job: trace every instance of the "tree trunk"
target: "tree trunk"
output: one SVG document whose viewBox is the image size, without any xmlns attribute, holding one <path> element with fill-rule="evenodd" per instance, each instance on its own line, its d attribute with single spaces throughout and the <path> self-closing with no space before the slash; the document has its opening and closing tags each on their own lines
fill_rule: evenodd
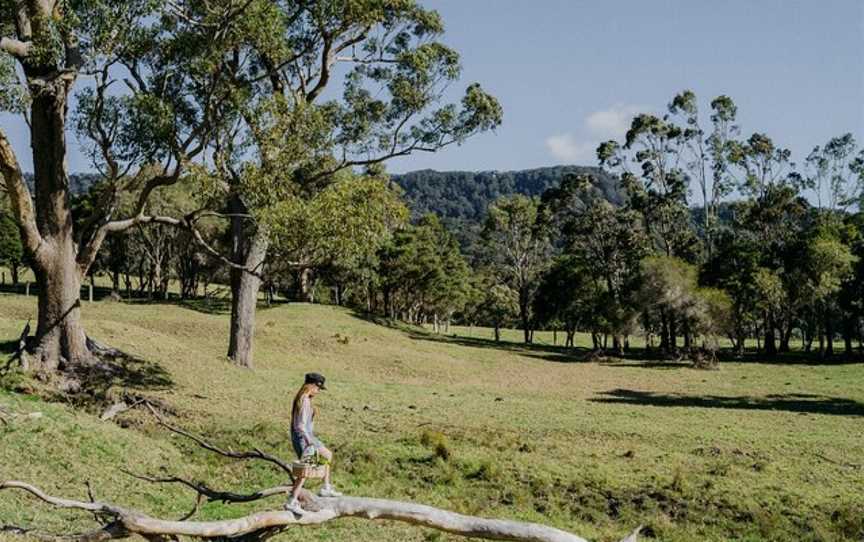
<svg viewBox="0 0 864 542">
<path fill-rule="evenodd" d="M 58 248 L 54 252 L 51 263 L 44 269 L 39 266 L 34 266 L 38 290 L 38 318 L 35 347 L 35 364 L 32 368 L 39 372 L 49 374 L 61 367 L 61 362 L 73 364 L 89 360 L 90 354 L 80 316 L 80 290 L 81 282 L 74 256 L 74 250 L 70 239 L 65 251 Z"/>
<path fill-rule="evenodd" d="M 834 342 L 834 333 L 833 320 L 830 314 L 828 314 L 825 319 L 826 348 L 826 356 L 834 356 L 833 340 Z"/>
<path fill-rule="evenodd" d="M 312 289 L 312 279 L 311 281 L 312 272 L 311 268 L 305 267 L 298 270 L 296 274 L 297 280 L 297 294 L 296 301 L 310 303 L 314 301 Z"/>
<path fill-rule="evenodd" d="M 496 322 L 494 326 L 494 339 L 496 343 L 500 343 L 500 327 L 498 323 Z"/>
<path fill-rule="evenodd" d="M 784 353 L 790 352 L 790 344 L 793 327 L 790 323 L 790 325 L 786 326 L 781 330 L 779 352 Z"/>
<path fill-rule="evenodd" d="M 854 324 L 853 317 L 846 315 L 843 320 L 843 334 L 845 355 L 849 357 L 853 356 L 853 344 Z"/>
<path fill-rule="evenodd" d="M 15 263 L 10 264 L 12 284 L 16 286 L 19 284 L 19 265 Z"/>
<path fill-rule="evenodd" d="M 228 358 L 235 364 L 248 368 L 253 368 L 253 347 L 256 307 L 261 281 L 260 274 L 267 255 L 269 240 L 266 232 L 261 228 L 256 229 L 247 245 L 248 235 L 242 217 L 237 216 L 232 219 L 232 245 L 233 261 L 241 263 L 245 269 L 231 268 L 231 281 L 232 301 Z M 230 203 L 232 212 L 238 214 L 246 212 L 245 207 L 237 197 L 233 197 Z"/>
<path fill-rule="evenodd" d="M 667 353 L 670 349 L 669 338 L 669 320 L 665 310 L 661 310 L 661 315 L 660 350 Z"/>
<path fill-rule="evenodd" d="M 777 349 L 775 337 L 775 328 L 773 320 L 770 316 L 766 319 L 764 343 L 764 350 L 766 355 L 773 356 L 777 354 Z"/>
<path fill-rule="evenodd" d="M 80 295 L 81 277 L 76 258 L 76 250 L 72 230 L 73 224 L 69 200 L 68 178 L 65 170 L 66 158 L 65 121 L 67 109 L 65 84 L 57 80 L 40 92 L 34 94 L 31 109 L 31 140 L 35 181 L 36 225 L 44 241 L 37 254 L 30 254 L 38 288 L 38 321 L 35 346 L 35 370 L 47 373 L 55 371 L 61 365 L 61 359 L 70 364 L 86 361 L 90 356 L 80 314 Z"/>
</svg>

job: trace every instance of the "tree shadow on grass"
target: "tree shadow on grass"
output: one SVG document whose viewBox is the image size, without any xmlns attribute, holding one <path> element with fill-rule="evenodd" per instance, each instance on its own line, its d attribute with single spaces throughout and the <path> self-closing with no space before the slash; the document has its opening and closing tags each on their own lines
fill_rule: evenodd
<svg viewBox="0 0 864 542">
<path fill-rule="evenodd" d="M 850 399 L 808 394 L 773 394 L 762 397 L 744 396 L 718 396 L 712 395 L 694 396 L 679 394 L 668 394 L 618 388 L 604 393 L 602 397 L 588 399 L 592 402 L 612 404 L 637 405 L 665 407 L 687 407 L 777 411 L 784 411 L 798 413 L 821 414 L 845 416 L 864 416 L 864 403 Z"/>
<path fill-rule="evenodd" d="M 0 356 L 7 355 L 12 355 L 17 352 L 18 348 L 19 340 L 12 340 L 10 341 L 0 341 Z"/>
<path fill-rule="evenodd" d="M 463 346 L 465 347 L 489 349 L 509 352 L 523 356 L 551 362 L 566 363 L 584 362 L 591 359 L 591 351 L 582 347 L 572 348 L 533 344 L 529 345 L 507 342 L 501 342 L 497 343 L 493 340 L 460 336 L 438 335 L 422 330 L 414 329 L 406 326 L 401 328 L 411 339 Z"/>
<path fill-rule="evenodd" d="M 130 400 L 144 392 L 166 390 L 173 388 L 175 384 L 169 373 L 160 364 L 122 352 L 115 352 L 109 355 L 103 354 L 97 362 L 66 367 L 63 372 L 63 377 L 66 381 L 75 383 L 74 388 L 57 390 L 49 399 L 67 402 L 90 408 L 101 409 L 120 399 Z"/>
</svg>

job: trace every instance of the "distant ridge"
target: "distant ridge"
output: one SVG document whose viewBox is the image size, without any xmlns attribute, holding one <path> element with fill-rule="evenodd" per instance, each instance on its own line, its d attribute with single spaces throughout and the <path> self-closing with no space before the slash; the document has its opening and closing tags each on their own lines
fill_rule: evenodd
<svg viewBox="0 0 864 542">
<path fill-rule="evenodd" d="M 614 178 L 599 167 L 563 165 L 512 171 L 439 171 L 427 169 L 392 175 L 391 179 L 402 188 L 414 216 L 419 216 L 431 212 L 436 213 L 447 222 L 476 223 L 483 220 L 489 204 L 501 196 L 516 194 L 539 196 L 548 189 L 559 186 L 563 177 L 570 174 L 582 174 L 595 176 L 596 187 L 611 202 L 619 204 L 624 200 Z"/>
</svg>

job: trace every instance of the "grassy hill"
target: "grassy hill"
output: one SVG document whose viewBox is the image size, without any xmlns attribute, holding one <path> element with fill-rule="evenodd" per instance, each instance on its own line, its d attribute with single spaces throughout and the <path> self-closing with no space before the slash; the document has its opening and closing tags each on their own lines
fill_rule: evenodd
<svg viewBox="0 0 864 542">
<path fill-rule="evenodd" d="M 617 540 L 639 523 L 648 526 L 647 534 L 662 540 L 861 540 L 864 535 L 864 365 L 724 364 L 719 371 L 699 371 L 669 362 L 580 362 L 557 348 L 497 347 L 485 340 L 436 336 L 420 329 L 380 325 L 338 308 L 297 304 L 277 306 L 259 311 L 255 371 L 239 370 L 224 361 L 228 315 L 200 306 L 103 302 L 84 305 L 89 333 L 137 357 L 113 383 L 101 383 L 109 395 L 126 389 L 165 401 L 177 412 L 174 421 L 224 446 L 260 448 L 289 458 L 292 452 L 286 434 L 291 400 L 304 372 L 315 369 L 327 375 L 329 391 L 320 396 L 319 432 L 337 453 L 336 482 L 350 494 L 413 500 L 472 514 L 545 522 L 595 540 Z M 0 390 L 0 406 L 16 415 L 0 426 L 0 479 L 15 478 L 37 483 L 58 494 L 86 499 L 88 480 L 96 497 L 176 518 L 191 508 L 192 495 L 175 486 L 152 486 L 121 473 L 123 467 L 142 474 L 177 474 L 236 490 L 275 485 L 285 480 L 269 466 L 218 459 L 165 432 L 141 411 L 125 413 L 109 423 L 98 420 L 102 408 L 94 403 L 73 405 Z M 284 534 L 281 540 L 456 540 L 448 535 L 395 524 L 348 520 Z M 66 532 L 94 525 L 87 515 L 59 513 L 20 494 L 0 492 L 0 522 Z M 35 310 L 35 298 L 0 293 L 0 341 L 12 341 Z M 281 505 L 279 498 L 244 506 L 204 505 L 199 518 L 227 517 Z M 0 342 L 0 364 L 13 345 Z"/>
</svg>

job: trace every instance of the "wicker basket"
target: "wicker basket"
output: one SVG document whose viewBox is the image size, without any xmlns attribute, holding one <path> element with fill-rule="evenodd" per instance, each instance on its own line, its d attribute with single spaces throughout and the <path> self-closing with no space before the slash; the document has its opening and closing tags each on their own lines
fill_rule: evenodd
<svg viewBox="0 0 864 542">
<path fill-rule="evenodd" d="M 320 479 L 324 479 L 326 472 L 326 466 L 316 464 L 297 461 L 292 463 L 292 473 L 295 478 Z"/>
</svg>

